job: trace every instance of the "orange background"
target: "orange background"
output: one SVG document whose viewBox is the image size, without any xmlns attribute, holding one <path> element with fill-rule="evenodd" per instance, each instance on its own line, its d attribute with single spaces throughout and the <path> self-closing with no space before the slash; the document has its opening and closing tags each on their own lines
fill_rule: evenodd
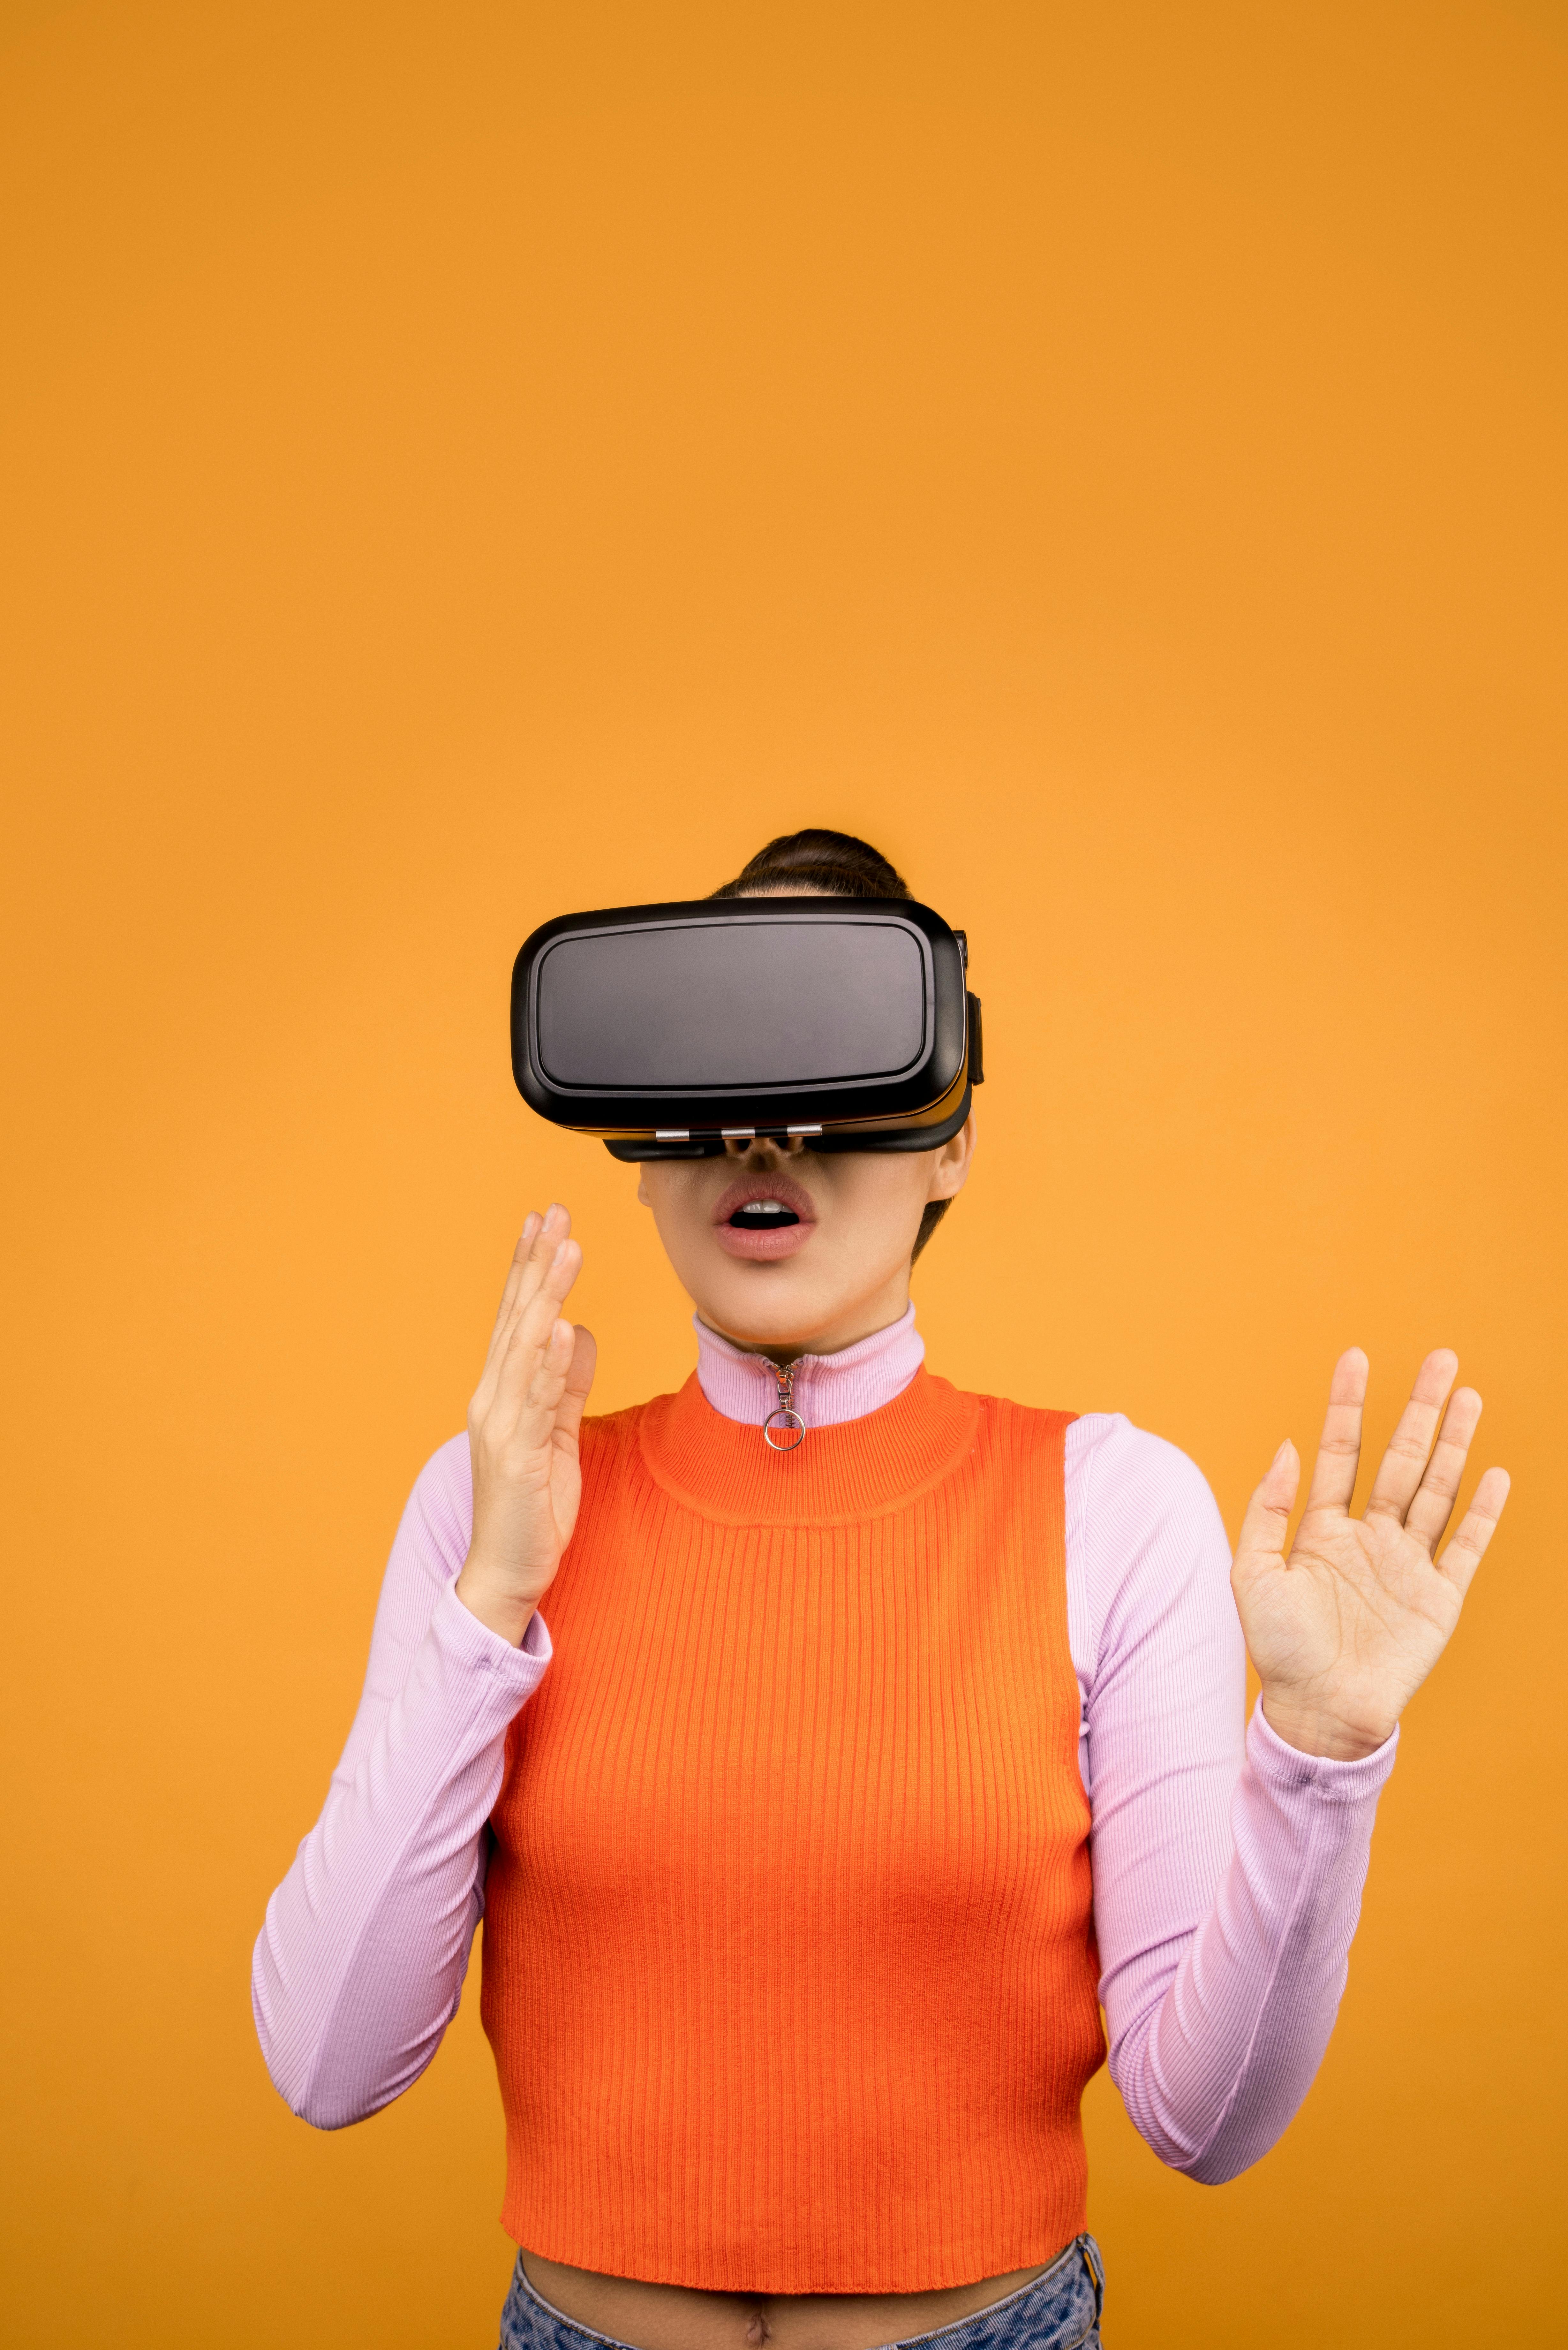
<svg viewBox="0 0 1568 2350">
<path fill-rule="evenodd" d="M 472 1996 L 431 2074 L 390 2113 L 332 2137 L 289 2118 L 251 2036 L 246 1967 L 266 1896 L 316 1813 L 353 1706 L 387 1543 L 418 1465 L 460 1423 L 520 1215 L 557 1193 L 576 1211 L 607 1406 L 681 1378 L 692 1342 L 628 1170 L 530 1118 L 509 1082 L 505 984 L 521 937 L 557 910 L 705 891 L 772 833 L 814 821 L 866 833 L 971 938 L 991 1062 L 975 1180 L 920 1267 L 917 1295 L 936 1367 L 1031 1401 L 1125 1409 L 1202 1462 L 1231 1522 L 1283 1433 L 1311 1439 L 1335 1351 L 1369 1347 L 1379 1436 L 1426 1346 L 1458 1346 L 1517 1494 L 1450 1654 L 1414 1707 L 1383 1815 L 1343 2020 L 1316 2089 L 1280 2149 L 1219 2192 L 1164 2174 L 1098 2082 L 1088 2112 L 1114 2350 L 1544 2341 L 1562 2322 L 1563 1553 L 1550 1533 L 1562 1332 L 1565 7 L 1386 0 L 1011 5 L 146 2 L 5 9 L 0 72 L 7 849 L 7 1520 L 5 2337 L 13 2343 L 490 2350 L 505 2274 L 498 2101 Z"/>
</svg>

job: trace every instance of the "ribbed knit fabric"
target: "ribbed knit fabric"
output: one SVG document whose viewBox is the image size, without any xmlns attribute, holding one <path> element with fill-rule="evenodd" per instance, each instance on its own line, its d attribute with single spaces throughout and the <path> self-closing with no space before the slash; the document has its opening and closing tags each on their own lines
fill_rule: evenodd
<svg viewBox="0 0 1568 2350">
<path fill-rule="evenodd" d="M 1104 2055 L 1090 1930 L 1089 1811 L 1077 1769 L 1078 1701 L 1064 1600 L 1063 1440 L 1068 1418 L 962 1393 L 921 1371 L 894 1402 L 782 1454 L 713 1410 L 698 1387 L 585 1427 L 583 1508 L 550 1596 L 556 1661 L 510 1731 L 488 1883 L 483 1996 L 507 2116 L 506 2229 L 544 2257 L 647 2280 L 755 2293 L 908 2292 L 955 2285 L 1051 2259 L 1085 2224 L 1080 2093 Z"/>
</svg>

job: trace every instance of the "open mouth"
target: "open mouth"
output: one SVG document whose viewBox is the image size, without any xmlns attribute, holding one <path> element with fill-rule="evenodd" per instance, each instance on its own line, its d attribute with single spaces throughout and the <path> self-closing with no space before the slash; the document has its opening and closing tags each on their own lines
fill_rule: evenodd
<svg viewBox="0 0 1568 2350">
<path fill-rule="evenodd" d="M 804 1186 L 780 1172 L 756 1172 L 735 1180 L 715 1202 L 712 1211 L 716 1238 L 726 1254 L 756 1263 L 769 1263 L 792 1255 L 809 1242 L 816 1222 L 815 1205 Z"/>
<path fill-rule="evenodd" d="M 747 1232 L 772 1232 L 798 1224 L 801 1220 L 797 1213 L 783 1201 L 769 1198 L 749 1201 L 737 1207 L 726 1220 L 731 1229 Z"/>
</svg>

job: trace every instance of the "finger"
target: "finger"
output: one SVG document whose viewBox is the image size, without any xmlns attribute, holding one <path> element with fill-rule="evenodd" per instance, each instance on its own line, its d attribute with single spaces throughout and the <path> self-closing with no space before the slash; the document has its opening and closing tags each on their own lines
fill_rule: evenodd
<svg viewBox="0 0 1568 2350">
<path fill-rule="evenodd" d="M 496 1438 L 528 1452 L 543 1452 L 550 1443 L 556 1412 L 574 1353 L 572 1326 L 563 1318 L 545 1316 L 537 1345 L 512 1347 L 499 1367 L 499 1375 L 487 1402 L 476 1396 L 474 1409 Z"/>
<path fill-rule="evenodd" d="M 597 1366 L 597 1343 L 592 1333 L 580 1325 L 573 1330 L 573 1350 L 566 1376 L 561 1400 L 556 1409 L 556 1434 L 576 1441 Z"/>
<path fill-rule="evenodd" d="M 503 1394 L 510 1397 L 510 1408 L 515 1409 L 532 1371 L 532 1351 L 543 1343 L 565 1290 L 527 1323 L 531 1308 L 541 1292 L 562 1245 L 562 1235 L 569 1232 L 570 1215 L 559 1203 L 553 1203 L 543 1217 L 531 1211 L 517 1245 L 480 1378 L 470 1404 L 470 1419 L 486 1417 Z M 573 1277 L 582 1256 L 579 1249 L 569 1269 Z"/>
<path fill-rule="evenodd" d="M 552 1203 L 542 1218 L 529 1218 L 535 1228 L 530 1240 L 526 1222 L 492 1337 L 492 1352 L 498 1354 L 504 1350 L 534 1297 L 538 1294 L 558 1246 L 570 1232 L 570 1213 L 558 1203 Z"/>
<path fill-rule="evenodd" d="M 547 1255 L 557 1243 L 554 1226 L 557 1211 L 554 1203 L 542 1216 L 531 1210 L 525 1221 L 508 1274 L 492 1335 L 492 1351 L 502 1345 L 538 1282 L 542 1246 Z"/>
<path fill-rule="evenodd" d="M 1511 1481 L 1507 1471 L 1494 1466 L 1484 1471 L 1466 1515 L 1437 1563 L 1438 1571 L 1449 1576 L 1463 1597 L 1491 1537 L 1510 1492 Z"/>
<path fill-rule="evenodd" d="M 515 1407 L 540 1402 L 539 1370 L 552 1345 L 554 1329 L 560 1320 L 560 1310 L 582 1264 L 581 1245 L 569 1240 L 559 1243 L 535 1292 L 515 1316 L 500 1355 L 496 1386 L 498 1397 L 510 1398 Z M 563 1378 L 571 1352 L 568 1347 L 556 1368 Z"/>
<path fill-rule="evenodd" d="M 518 1427 L 524 1440 L 545 1443 L 551 1435 L 575 1355 L 575 1329 L 565 1317 L 556 1317 L 553 1321 L 535 1357 Z M 541 1422 L 535 1430 L 530 1428 L 530 1421 L 536 1418 Z"/>
<path fill-rule="evenodd" d="M 529 1211 L 524 1220 L 521 1233 L 510 1264 L 493 1328 L 493 1339 L 508 1319 L 522 1281 L 525 1265 L 542 1221 L 537 1211 Z"/>
<path fill-rule="evenodd" d="M 1347 1511 L 1355 1488 L 1360 1451 L 1364 1407 L 1369 1372 L 1368 1357 L 1361 1348 L 1353 1347 L 1340 1357 L 1331 1378 L 1330 1396 L 1306 1503 L 1307 1510 Z"/>
<path fill-rule="evenodd" d="M 1300 1480 L 1300 1460 L 1293 1441 L 1287 1439 L 1280 1447 L 1269 1469 L 1251 1495 L 1236 1545 L 1238 1565 L 1247 1555 L 1282 1555 L 1285 1537 Z"/>
<path fill-rule="evenodd" d="M 1458 1368 L 1458 1358 L 1451 1349 L 1440 1348 L 1431 1351 L 1421 1364 L 1412 1392 L 1380 1465 L 1363 1514 L 1369 1516 L 1389 1514 L 1403 1520 L 1421 1482 L 1445 1400 Z"/>
<path fill-rule="evenodd" d="M 1449 1400 L 1436 1445 L 1405 1520 L 1406 1530 L 1422 1542 L 1430 1555 L 1449 1523 L 1463 1475 L 1466 1461 L 1482 1409 L 1481 1399 L 1475 1389 L 1467 1388 L 1457 1389 Z"/>
<path fill-rule="evenodd" d="M 569 1222 L 563 1209 L 561 1235 L 548 1260 L 542 1267 L 536 1296 L 541 1303 L 547 1302 L 558 1310 L 575 1284 L 583 1263 L 583 1253 L 580 1243 L 571 1238 L 566 1227 Z"/>
<path fill-rule="evenodd" d="M 591 1333 L 558 1316 L 540 1351 L 530 1382 L 524 1413 L 519 1416 L 519 1432 L 541 1444 L 555 1439 L 576 1442 L 597 1364 L 597 1344 Z M 537 1417 L 536 1431 L 528 1423 Z"/>
</svg>

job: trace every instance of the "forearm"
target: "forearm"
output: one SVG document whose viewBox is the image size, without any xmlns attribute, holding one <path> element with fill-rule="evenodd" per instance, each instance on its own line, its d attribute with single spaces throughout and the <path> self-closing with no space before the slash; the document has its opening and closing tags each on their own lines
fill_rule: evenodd
<svg viewBox="0 0 1568 2350">
<path fill-rule="evenodd" d="M 544 1622 L 535 1617 L 523 1649 L 510 1648 L 477 1620 L 449 1588 L 435 1602 L 427 1629 L 410 1658 L 406 1677 L 369 1736 L 352 1739 L 321 1814 L 271 1901 L 254 1957 L 253 2001 L 258 2033 L 273 2081 L 292 2109 L 319 2127 L 336 2127 L 363 2117 L 406 2089 L 430 2062 L 458 2004 L 474 1928 L 482 1910 L 484 1826 L 501 1783 L 507 1726 L 542 1678 L 550 1652 Z"/>
<path fill-rule="evenodd" d="M 1334 2022 L 1357 1919 L 1378 1793 L 1392 1768 L 1397 1739 L 1360 1762 L 1340 1762 L 1311 1757 L 1284 1745 L 1255 1712 L 1231 1805 L 1232 1852 L 1207 1915 L 1189 1939 L 1149 1950 L 1123 1970 L 1107 2002 L 1112 2029 L 1111 2068 L 1134 2124 L 1164 2162 L 1207 2184 L 1231 2178 L 1268 2152 L 1292 2119 L 1317 2072 Z"/>
</svg>

